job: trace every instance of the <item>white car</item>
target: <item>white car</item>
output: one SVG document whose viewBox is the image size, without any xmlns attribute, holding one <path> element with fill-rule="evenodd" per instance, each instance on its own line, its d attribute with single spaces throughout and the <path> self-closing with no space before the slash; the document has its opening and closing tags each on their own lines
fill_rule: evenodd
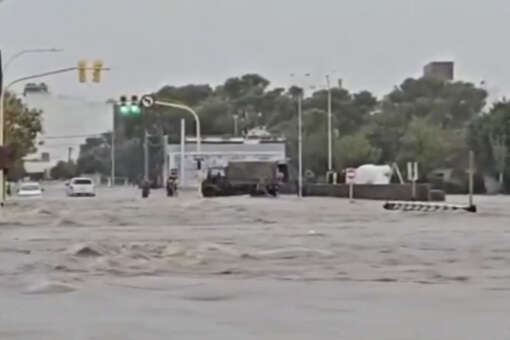
<svg viewBox="0 0 510 340">
<path fill-rule="evenodd" d="M 95 196 L 95 189 L 94 184 L 92 180 L 88 178 L 83 178 L 74 178 L 70 180 L 70 181 L 66 183 L 66 192 L 68 196 L 88 196 L 92 197 Z"/>
<path fill-rule="evenodd" d="M 28 182 L 20 184 L 20 185 L 17 192 L 17 195 L 21 197 L 40 197 L 42 196 L 43 190 L 38 182 Z"/>
</svg>

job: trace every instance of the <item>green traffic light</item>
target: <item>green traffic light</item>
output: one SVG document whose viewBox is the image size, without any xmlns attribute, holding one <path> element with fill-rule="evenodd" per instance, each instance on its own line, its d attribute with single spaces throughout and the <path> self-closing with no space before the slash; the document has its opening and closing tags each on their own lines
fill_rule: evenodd
<svg viewBox="0 0 510 340">
<path fill-rule="evenodd" d="M 130 107 L 129 107 L 125 105 L 121 106 L 120 107 L 120 113 L 123 115 L 128 115 L 130 112 Z"/>
<path fill-rule="evenodd" d="M 139 115 L 141 112 L 141 108 L 139 106 L 135 105 L 131 105 L 130 109 L 132 114 Z"/>
</svg>

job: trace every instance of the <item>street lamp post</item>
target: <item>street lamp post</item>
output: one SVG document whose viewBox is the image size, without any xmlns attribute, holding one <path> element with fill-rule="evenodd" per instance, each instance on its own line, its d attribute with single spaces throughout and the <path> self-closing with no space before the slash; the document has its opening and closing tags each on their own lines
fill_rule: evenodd
<svg viewBox="0 0 510 340">
<path fill-rule="evenodd" d="M 302 105 L 303 93 L 298 94 L 298 173 L 299 171 L 298 180 L 298 197 L 302 198 L 303 194 L 303 160 L 302 125 Z"/>
<path fill-rule="evenodd" d="M 237 137 L 238 135 L 238 124 L 239 116 L 238 114 L 234 114 L 233 116 L 234 124 L 234 137 Z"/>
<path fill-rule="evenodd" d="M 303 194 L 303 142 L 302 133 L 303 128 L 302 115 L 303 115 L 302 108 L 302 102 L 305 94 L 304 89 L 303 87 L 297 97 L 298 107 L 298 197 L 302 198 Z M 308 78 L 312 75 L 309 73 L 303 75 Z M 291 74 L 290 77 L 293 78 L 295 77 L 295 74 Z"/>
<path fill-rule="evenodd" d="M 9 67 L 15 60 L 23 55 L 33 53 L 39 53 L 58 52 L 62 51 L 61 49 L 51 48 L 46 49 L 28 49 L 20 51 L 12 56 L 7 60 L 5 64 L 2 63 L 1 50 L 0 51 L 0 147 L 4 146 L 5 142 L 4 129 L 4 108 L 5 94 L 9 87 L 13 85 L 18 82 L 16 81 L 12 82 L 8 85 L 4 87 L 5 79 L 5 74 Z M 5 201 L 5 177 L 3 169 L 0 169 L 0 205 L 4 206 L 3 205 Z"/>
<path fill-rule="evenodd" d="M 115 123 L 116 109 L 117 107 L 115 103 L 113 103 L 112 127 L 111 144 L 111 188 L 115 187 L 116 182 L 116 170 L 115 165 L 116 167 L 115 156 L 115 141 L 116 143 L 115 136 L 116 128 Z"/>
<path fill-rule="evenodd" d="M 328 108 L 328 171 L 331 172 L 333 168 L 332 151 L 332 95 L 330 83 L 330 78 L 328 74 L 326 77 L 327 84 L 328 98 L 327 110 Z"/>
</svg>

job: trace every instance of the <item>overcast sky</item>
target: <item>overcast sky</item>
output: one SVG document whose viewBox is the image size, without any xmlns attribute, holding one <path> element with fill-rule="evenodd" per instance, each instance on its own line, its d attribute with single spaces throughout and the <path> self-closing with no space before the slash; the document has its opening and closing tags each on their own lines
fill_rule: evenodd
<svg viewBox="0 0 510 340">
<path fill-rule="evenodd" d="M 408 76 L 418 76 L 425 62 L 436 59 L 454 59 L 457 63 L 457 78 L 478 82 L 485 79 L 490 90 L 502 95 L 510 90 L 510 48 L 508 42 L 510 4 L 507 0 L 275 0 L 6 0 L 0 4 L 0 46 L 5 57 L 21 49 L 29 48 L 56 47 L 66 50 L 59 54 L 26 56 L 16 62 L 7 76 L 12 78 L 44 70 L 75 65 L 77 60 L 101 58 L 114 69 L 106 76 L 103 84 L 78 84 L 76 73 L 46 80 L 53 91 L 62 94 L 100 98 L 115 97 L 121 94 L 154 90 L 165 84 L 208 83 L 218 84 L 228 77 L 257 71 L 278 86 L 290 84 L 289 74 L 311 72 L 315 83 L 322 83 L 324 73 L 335 71 L 335 78 L 343 78 L 346 87 L 357 90 L 366 88 L 381 95 Z"/>
</svg>

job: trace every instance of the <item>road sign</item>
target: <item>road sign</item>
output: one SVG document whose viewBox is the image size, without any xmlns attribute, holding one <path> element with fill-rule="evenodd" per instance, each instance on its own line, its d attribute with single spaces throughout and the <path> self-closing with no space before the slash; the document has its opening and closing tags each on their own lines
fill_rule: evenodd
<svg viewBox="0 0 510 340">
<path fill-rule="evenodd" d="M 352 168 L 348 168 L 347 170 L 346 168 L 346 182 L 347 184 L 354 183 L 355 178 L 356 174 L 356 169 Z"/>
<path fill-rule="evenodd" d="M 354 203 L 354 188 L 356 173 L 356 169 L 354 168 L 347 168 L 345 172 L 346 178 L 346 182 L 349 186 L 349 199 L 350 203 Z"/>
<path fill-rule="evenodd" d="M 153 96 L 149 95 L 146 95 L 142 97 L 141 102 L 142 106 L 146 107 L 144 108 L 149 108 L 153 106 L 155 104 L 155 100 Z"/>
</svg>

